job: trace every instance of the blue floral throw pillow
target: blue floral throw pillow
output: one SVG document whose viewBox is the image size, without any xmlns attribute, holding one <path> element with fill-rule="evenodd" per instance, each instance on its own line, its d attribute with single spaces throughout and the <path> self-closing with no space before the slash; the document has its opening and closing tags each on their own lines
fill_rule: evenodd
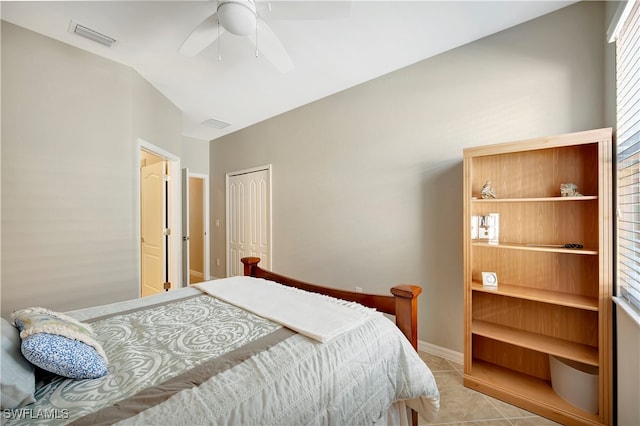
<svg viewBox="0 0 640 426">
<path fill-rule="evenodd" d="M 44 370 L 66 377 L 76 379 L 89 379 L 101 377 L 107 374 L 107 357 L 101 345 L 94 339 L 92 330 L 90 326 L 64 314 L 56 312 L 43 308 L 36 307 L 17 311 L 12 314 L 12 319 L 20 331 L 22 353 L 27 360 Z"/>
</svg>

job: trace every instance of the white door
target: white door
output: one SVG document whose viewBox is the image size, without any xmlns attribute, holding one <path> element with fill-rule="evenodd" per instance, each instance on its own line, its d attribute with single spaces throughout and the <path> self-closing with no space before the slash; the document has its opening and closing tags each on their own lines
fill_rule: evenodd
<svg viewBox="0 0 640 426">
<path fill-rule="evenodd" d="M 141 297 L 152 295 L 163 291 L 166 278 L 166 239 L 165 234 L 166 212 L 165 208 L 166 204 L 165 179 L 166 168 L 166 160 L 141 167 Z"/>
<path fill-rule="evenodd" d="M 271 194 L 270 167 L 227 174 L 227 276 L 243 275 L 243 266 L 240 259 L 247 256 L 255 256 L 261 259 L 260 266 L 266 269 L 271 269 Z"/>
</svg>

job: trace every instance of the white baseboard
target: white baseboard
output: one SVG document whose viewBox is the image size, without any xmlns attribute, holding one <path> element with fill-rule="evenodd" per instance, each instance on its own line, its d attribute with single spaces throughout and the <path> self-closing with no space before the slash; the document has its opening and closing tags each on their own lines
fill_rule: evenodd
<svg viewBox="0 0 640 426">
<path fill-rule="evenodd" d="M 429 343 L 419 340 L 418 343 L 418 350 L 428 353 L 432 355 L 439 356 L 450 361 L 462 364 L 464 363 L 464 353 L 458 352 L 445 348 Z"/>
</svg>

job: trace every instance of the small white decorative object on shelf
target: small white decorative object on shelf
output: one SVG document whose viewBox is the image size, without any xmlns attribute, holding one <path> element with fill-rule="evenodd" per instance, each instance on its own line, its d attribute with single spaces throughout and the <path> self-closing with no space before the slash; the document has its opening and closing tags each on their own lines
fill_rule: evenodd
<svg viewBox="0 0 640 426">
<path fill-rule="evenodd" d="M 497 274 L 494 272 L 481 272 L 482 276 L 483 284 L 484 287 L 497 288 L 498 284 Z"/>
<path fill-rule="evenodd" d="M 497 198 L 497 196 L 494 190 L 491 186 L 491 181 L 486 181 L 481 190 L 481 197 L 484 199 L 493 199 Z"/>
<path fill-rule="evenodd" d="M 499 240 L 499 213 L 490 213 L 487 215 L 477 216 L 477 236 L 474 238 L 474 220 L 472 216 L 472 239 L 485 239 L 491 244 L 498 244 Z"/>
</svg>

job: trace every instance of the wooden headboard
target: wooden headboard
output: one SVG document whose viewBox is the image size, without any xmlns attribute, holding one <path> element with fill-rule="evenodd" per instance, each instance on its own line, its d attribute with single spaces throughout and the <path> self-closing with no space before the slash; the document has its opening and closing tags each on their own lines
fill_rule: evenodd
<svg viewBox="0 0 640 426">
<path fill-rule="evenodd" d="M 417 303 L 418 297 L 422 291 L 421 287 L 414 285 L 396 285 L 390 289 L 392 295 L 379 295 L 353 292 L 307 283 L 265 270 L 259 267 L 260 258 L 254 257 L 247 257 L 240 259 L 244 265 L 244 275 L 271 280 L 282 284 L 312 292 L 323 294 L 333 297 L 355 302 L 388 314 L 395 316 L 397 326 L 408 339 L 417 351 Z"/>
</svg>

